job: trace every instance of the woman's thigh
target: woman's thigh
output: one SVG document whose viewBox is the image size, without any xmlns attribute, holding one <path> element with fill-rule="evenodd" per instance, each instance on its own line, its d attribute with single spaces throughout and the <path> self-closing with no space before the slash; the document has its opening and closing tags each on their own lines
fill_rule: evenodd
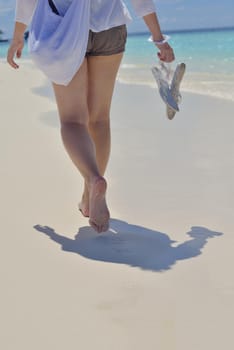
<svg viewBox="0 0 234 350">
<path fill-rule="evenodd" d="M 90 56 L 87 58 L 88 70 L 88 106 L 89 110 L 90 122 L 100 121 L 104 119 L 109 118 L 109 113 L 113 92 L 117 74 L 123 56 L 123 52 L 118 54 L 107 56 Z"/>
<path fill-rule="evenodd" d="M 88 117 L 89 113 L 88 108 L 88 78 L 87 59 L 85 59 L 80 68 L 68 86 L 58 85 L 53 83 L 53 87 L 57 103 L 60 119 L 62 123 L 71 122 L 86 124 L 88 123 Z"/>
</svg>

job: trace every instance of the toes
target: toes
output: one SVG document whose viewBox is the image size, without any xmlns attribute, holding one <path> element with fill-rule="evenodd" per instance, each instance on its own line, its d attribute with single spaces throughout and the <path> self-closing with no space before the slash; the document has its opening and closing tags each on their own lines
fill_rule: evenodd
<svg viewBox="0 0 234 350">
<path fill-rule="evenodd" d="M 89 219 L 89 223 L 92 228 L 97 232 L 99 233 L 99 227 L 94 221 L 90 220 Z"/>
<path fill-rule="evenodd" d="M 103 224 L 102 231 L 103 232 L 104 232 L 108 231 L 109 227 L 109 222 L 107 222 L 104 226 Z"/>
<path fill-rule="evenodd" d="M 109 222 L 105 223 L 106 224 L 99 225 L 93 221 L 91 220 L 89 220 L 89 223 L 92 228 L 97 232 L 99 233 L 106 232 L 109 228 Z"/>
</svg>

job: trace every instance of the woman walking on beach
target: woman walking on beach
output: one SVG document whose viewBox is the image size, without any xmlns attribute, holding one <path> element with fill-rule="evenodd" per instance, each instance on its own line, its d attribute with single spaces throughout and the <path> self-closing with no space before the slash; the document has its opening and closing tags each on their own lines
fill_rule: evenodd
<svg viewBox="0 0 234 350">
<path fill-rule="evenodd" d="M 85 47 L 85 54 L 80 53 L 80 57 L 69 57 L 69 49 L 62 69 L 57 68 L 55 59 L 52 66 L 47 64 L 44 59 L 39 67 L 44 71 L 52 82 L 60 118 L 62 139 L 65 147 L 71 159 L 84 178 L 84 190 L 79 209 L 85 217 L 89 217 L 89 224 L 98 232 L 104 232 L 108 230 L 110 216 L 106 201 L 106 192 L 107 184 L 104 176 L 110 153 L 110 121 L 109 117 L 114 85 L 125 47 L 127 33 L 126 25 L 131 18 L 123 0 L 90 0 L 80 1 L 72 0 L 16 0 L 16 18 L 13 39 L 10 46 L 7 59 L 9 64 L 15 69 L 20 68 L 15 61 L 15 56 L 20 59 L 24 44 L 24 33 L 31 20 L 35 22 L 34 18 L 36 13 L 40 11 L 40 6 L 48 6 L 45 11 L 50 11 L 60 18 L 71 17 L 71 28 L 75 38 L 76 32 L 72 26 L 72 20 L 77 14 L 77 29 L 78 27 L 78 14 L 83 16 L 79 20 L 86 20 L 79 31 L 79 35 L 82 35 L 82 43 Z M 137 15 L 143 18 L 152 35 L 152 39 L 159 50 L 159 57 L 162 61 L 169 62 L 174 61 L 174 54 L 172 49 L 161 32 L 154 5 L 153 0 L 131 0 Z M 72 5 L 74 10 L 68 11 Z M 81 45 L 77 45 L 77 49 L 80 49 Z M 32 38 L 35 32 L 31 32 Z M 66 65 L 68 58 L 70 63 Z M 71 72 L 71 76 L 65 74 Z M 76 65 L 75 60 L 80 63 Z"/>
</svg>

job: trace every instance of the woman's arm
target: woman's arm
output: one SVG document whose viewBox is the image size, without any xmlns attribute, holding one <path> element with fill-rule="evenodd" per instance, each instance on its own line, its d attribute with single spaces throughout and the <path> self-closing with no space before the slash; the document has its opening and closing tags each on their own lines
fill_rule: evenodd
<svg viewBox="0 0 234 350">
<path fill-rule="evenodd" d="M 159 42 L 163 40 L 163 35 L 161 31 L 160 25 L 157 17 L 156 10 L 153 0 L 131 0 L 136 13 L 139 17 L 143 17 L 144 20 L 152 35 L 152 40 L 155 41 Z M 169 44 L 165 43 L 162 44 L 158 43 L 160 44 L 156 44 L 157 48 L 161 51 L 158 54 L 160 60 L 167 62 L 170 62 L 174 60 L 174 54 L 173 50 Z"/>
<path fill-rule="evenodd" d="M 13 38 L 11 42 L 11 44 L 8 51 L 7 58 L 8 63 L 15 69 L 19 68 L 18 64 L 14 61 L 14 57 L 20 58 L 22 54 L 22 52 L 24 45 L 24 33 L 27 27 L 27 26 L 30 22 L 36 6 L 37 2 L 37 0 L 17 0 L 16 3 L 15 20 L 15 24 Z"/>
<path fill-rule="evenodd" d="M 14 57 L 20 58 L 22 54 L 22 52 L 24 45 L 24 34 L 25 30 L 27 27 L 28 26 L 24 24 L 19 22 L 15 22 L 15 25 L 13 38 L 9 47 L 7 57 L 7 61 L 12 67 L 16 69 L 20 67 L 19 66 L 14 60 Z"/>
<path fill-rule="evenodd" d="M 15 20 L 17 22 L 24 23 L 25 25 L 29 25 L 30 22 L 32 17 L 38 0 L 16 0 Z"/>
<path fill-rule="evenodd" d="M 167 43 L 160 43 L 161 40 L 162 42 L 164 38 L 160 28 L 159 22 L 156 13 L 154 12 L 143 17 L 144 20 L 150 31 L 152 35 L 152 39 L 154 42 L 158 42 L 158 45 L 157 43 L 155 44 L 160 51 L 158 54 L 159 60 L 167 62 L 171 62 L 175 59 L 173 50 L 169 44 Z"/>
</svg>

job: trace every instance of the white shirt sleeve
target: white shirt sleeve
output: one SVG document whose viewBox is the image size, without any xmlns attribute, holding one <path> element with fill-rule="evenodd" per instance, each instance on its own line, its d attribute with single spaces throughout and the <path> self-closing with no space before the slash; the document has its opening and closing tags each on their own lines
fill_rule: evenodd
<svg viewBox="0 0 234 350">
<path fill-rule="evenodd" d="M 137 15 L 137 16 L 142 17 L 154 12 L 156 12 L 155 4 L 154 4 L 153 0 L 131 0 L 132 5 Z"/>
<path fill-rule="evenodd" d="M 15 20 L 16 21 L 24 24 L 27 25 L 29 24 L 33 15 L 37 2 L 37 0 L 16 0 Z"/>
</svg>

